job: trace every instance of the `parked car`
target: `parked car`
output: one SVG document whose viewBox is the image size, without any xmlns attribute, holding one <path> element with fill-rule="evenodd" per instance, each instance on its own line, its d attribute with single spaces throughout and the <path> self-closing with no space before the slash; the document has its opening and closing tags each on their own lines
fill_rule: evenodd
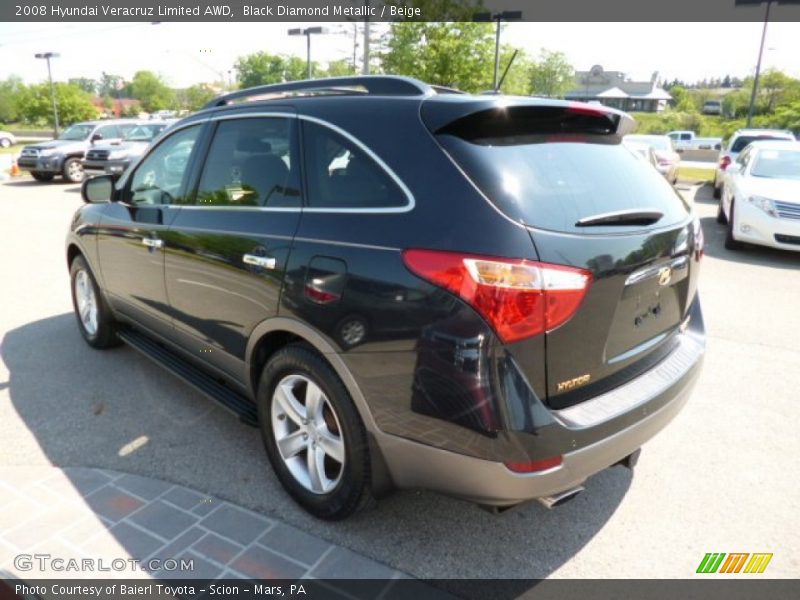
<svg viewBox="0 0 800 600">
<path fill-rule="evenodd" d="M 726 169 L 734 162 L 741 151 L 742 151 L 752 142 L 760 140 L 772 140 L 795 141 L 795 137 L 791 131 L 787 130 L 761 129 L 739 129 L 731 137 L 726 148 L 720 155 L 718 164 L 715 171 L 713 196 L 719 200 L 725 177 Z"/>
<path fill-rule="evenodd" d="M 4 148 L 8 148 L 15 144 L 16 140 L 15 136 L 11 133 L 6 131 L 0 131 L 0 147 Z"/>
<path fill-rule="evenodd" d="M 722 102 L 719 100 L 709 100 L 704 103 L 702 110 L 702 113 L 708 115 L 722 115 Z"/>
<path fill-rule="evenodd" d="M 728 226 L 724 245 L 732 250 L 741 249 L 744 242 L 789 250 L 800 251 L 800 143 L 771 140 L 752 142 L 738 155 L 736 161 L 729 166 L 718 210 L 717 221 Z"/>
<path fill-rule="evenodd" d="M 166 128 L 175 121 L 146 121 L 137 124 L 126 133 L 121 140 L 93 145 L 86 153 L 81 162 L 85 175 L 92 176 L 105 173 L 117 176 L 121 175 L 131 162 L 145 151 L 151 142 Z"/>
<path fill-rule="evenodd" d="M 624 145 L 637 155 L 641 160 L 657 170 L 658 164 L 658 160 L 656 156 L 654 148 L 648 144 L 631 141 L 626 140 L 623 141 Z"/>
<path fill-rule="evenodd" d="M 626 142 L 647 144 L 653 148 L 656 159 L 656 168 L 670 183 L 675 184 L 677 181 L 680 162 L 680 155 L 675 151 L 672 139 L 664 135 L 654 135 L 632 134 L 624 137 Z"/>
<path fill-rule="evenodd" d="M 109 121 L 93 121 L 78 123 L 70 126 L 55 140 L 24 146 L 17 161 L 21 170 L 29 171 L 36 181 L 48 182 L 58 175 L 62 176 L 66 182 L 76 183 L 82 181 L 84 177 L 81 161 L 86 151 L 99 141 L 118 141 L 137 124 L 135 120 L 124 119 Z"/>
<path fill-rule="evenodd" d="M 577 495 L 588 477 L 617 463 L 632 467 L 641 447 L 681 410 L 698 374 L 704 352 L 704 324 L 697 287 L 703 244 L 702 228 L 689 206 L 660 175 L 620 144 L 635 123 L 627 114 L 608 108 L 548 99 L 464 94 L 404 77 L 366 76 L 283 83 L 229 93 L 173 126 L 116 181 L 105 175 L 86 180 L 65 248 L 79 333 L 91 347 L 106 348 L 123 340 L 259 428 L 277 478 L 304 508 L 320 518 L 342 519 L 393 487 L 429 489 L 501 508 L 536 498 L 551 508 Z"/>
<path fill-rule="evenodd" d="M 722 146 L 722 138 L 712 137 L 701 138 L 696 136 L 695 132 L 691 131 L 672 131 L 666 135 L 672 139 L 676 151 L 681 152 L 687 150 L 721 150 Z"/>
</svg>

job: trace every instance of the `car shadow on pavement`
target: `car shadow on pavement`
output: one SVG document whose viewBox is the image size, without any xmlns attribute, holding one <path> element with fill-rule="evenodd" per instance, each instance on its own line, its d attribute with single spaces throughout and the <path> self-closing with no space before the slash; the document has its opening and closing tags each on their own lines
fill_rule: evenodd
<svg viewBox="0 0 800 600">
<path fill-rule="evenodd" d="M 704 184 L 700 184 L 695 194 L 694 199 L 695 202 L 705 204 L 717 204 L 718 200 L 714 199 L 713 194 L 713 187 L 709 182 Z M 689 187 L 691 187 L 698 184 L 690 184 Z"/>
<path fill-rule="evenodd" d="M 705 254 L 711 257 L 745 264 L 791 270 L 796 271 L 800 266 L 800 253 L 763 246 L 747 244 L 741 249 L 733 251 L 725 248 L 724 243 L 727 225 L 717 223 L 716 217 L 705 217 L 700 219 L 706 241 Z"/>
<path fill-rule="evenodd" d="M 244 506 L 283 521 L 417 577 L 459 579 L 511 579 L 534 580 L 547 577 L 568 562 L 604 527 L 622 502 L 632 482 L 632 472 L 619 465 L 601 472 L 586 482 L 586 491 L 570 502 L 551 511 L 533 501 L 496 515 L 475 505 L 428 492 L 403 491 L 382 499 L 374 508 L 343 522 L 329 523 L 313 519 L 295 505 L 279 485 L 268 464 L 258 431 L 245 425 L 151 362 L 126 347 L 101 352 L 89 348 L 81 339 L 72 314 L 67 313 L 26 324 L 5 334 L 0 353 L 8 369 L 11 404 L 40 448 L 25 448 L 32 443 L 26 433 L 15 453 L 37 455 L 41 450 L 55 466 L 103 467 L 178 483 Z M 520 593 L 536 584 L 535 580 L 518 584 Z"/>
</svg>

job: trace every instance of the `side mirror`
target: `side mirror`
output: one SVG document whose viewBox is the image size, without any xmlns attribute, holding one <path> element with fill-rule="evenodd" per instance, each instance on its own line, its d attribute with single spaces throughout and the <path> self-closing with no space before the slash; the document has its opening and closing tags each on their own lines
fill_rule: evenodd
<svg viewBox="0 0 800 600">
<path fill-rule="evenodd" d="M 81 197 L 85 203 L 103 203 L 112 201 L 114 182 L 114 178 L 110 175 L 102 175 L 85 179 L 81 187 Z"/>
<path fill-rule="evenodd" d="M 97 132 L 92 135 L 90 139 L 91 143 L 95 143 L 95 142 L 103 139 L 103 135 L 101 133 Z"/>
</svg>

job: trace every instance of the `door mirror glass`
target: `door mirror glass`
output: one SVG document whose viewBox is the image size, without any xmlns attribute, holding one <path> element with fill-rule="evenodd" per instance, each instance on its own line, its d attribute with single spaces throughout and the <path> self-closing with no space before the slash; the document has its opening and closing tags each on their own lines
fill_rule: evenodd
<svg viewBox="0 0 800 600">
<path fill-rule="evenodd" d="M 109 175 L 102 175 L 84 180 L 81 189 L 81 196 L 85 203 L 102 203 L 111 201 L 113 193 L 113 177 Z"/>
</svg>

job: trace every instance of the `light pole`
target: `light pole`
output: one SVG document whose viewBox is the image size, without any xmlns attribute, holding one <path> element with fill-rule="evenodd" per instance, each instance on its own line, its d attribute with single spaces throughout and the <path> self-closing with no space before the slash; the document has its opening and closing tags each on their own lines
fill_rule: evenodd
<svg viewBox="0 0 800 600">
<path fill-rule="evenodd" d="M 59 133 L 59 121 L 58 116 L 57 103 L 51 69 L 50 60 L 52 58 L 58 58 L 61 54 L 53 52 L 46 52 L 44 53 L 36 53 L 34 58 L 41 59 L 45 59 L 47 63 L 48 76 L 51 96 L 54 119 L 54 137 L 58 139 Z"/>
<path fill-rule="evenodd" d="M 735 0 L 735 6 L 759 5 L 765 3 L 767 4 L 761 38 L 758 57 L 749 107 L 748 110 L 747 127 L 750 128 L 754 112 L 758 89 L 763 52 L 771 6 L 773 2 L 780 5 L 789 4 L 800 5 L 800 0 Z"/>
<path fill-rule="evenodd" d="M 330 31 L 324 27 L 309 27 L 307 28 L 296 28 L 288 30 L 288 35 L 292 36 L 305 35 L 307 39 L 307 78 L 311 80 L 312 76 L 311 49 L 311 36 L 315 34 L 326 34 Z"/>
<path fill-rule="evenodd" d="M 522 20 L 522 11 L 503 11 L 495 13 L 485 12 L 475 14 L 473 18 L 473 22 L 487 22 L 496 21 L 495 44 L 495 53 L 493 83 L 493 90 L 497 92 L 499 81 L 500 45 L 501 21 Z"/>
</svg>

